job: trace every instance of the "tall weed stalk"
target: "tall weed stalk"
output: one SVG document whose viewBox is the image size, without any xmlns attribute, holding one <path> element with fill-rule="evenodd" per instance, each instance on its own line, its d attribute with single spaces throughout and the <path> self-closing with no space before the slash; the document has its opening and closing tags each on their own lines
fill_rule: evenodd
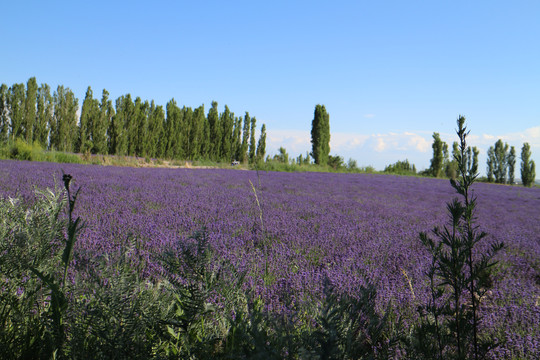
<svg viewBox="0 0 540 360">
<path fill-rule="evenodd" d="M 481 319 L 479 312 L 480 303 L 492 284 L 491 277 L 495 263 L 494 257 L 504 247 L 504 243 L 494 243 L 482 254 L 477 245 L 488 235 L 475 225 L 477 199 L 470 187 L 478 176 L 476 163 L 471 158 L 471 149 L 467 146 L 466 139 L 469 133 L 464 125 L 466 119 L 460 115 L 457 121 L 458 127 L 457 134 L 459 138 L 459 152 L 454 156 L 458 167 L 458 177 L 449 181 L 460 197 L 446 204 L 450 220 L 448 225 L 434 228 L 433 233 L 435 240 L 425 233 L 420 233 L 420 240 L 431 254 L 432 262 L 426 274 L 429 279 L 431 296 L 428 304 L 419 308 L 422 322 L 416 331 L 415 348 L 416 354 L 421 358 L 456 359 L 482 359 L 496 345 L 494 341 L 479 334 Z"/>
</svg>

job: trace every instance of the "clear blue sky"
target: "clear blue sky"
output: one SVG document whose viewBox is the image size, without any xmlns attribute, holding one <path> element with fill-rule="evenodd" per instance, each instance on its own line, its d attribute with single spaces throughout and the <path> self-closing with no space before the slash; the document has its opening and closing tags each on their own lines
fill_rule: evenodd
<svg viewBox="0 0 540 360">
<path fill-rule="evenodd" d="M 195 107 L 204 104 L 208 108 L 212 100 L 218 101 L 221 111 L 226 103 L 238 116 L 247 111 L 269 130 L 267 151 L 272 154 L 283 144 L 292 157 L 310 150 L 310 130 L 315 104 L 324 104 L 330 115 L 331 153 L 356 159 L 359 165 L 372 165 L 379 169 L 390 163 L 407 158 L 420 169 L 430 166 L 432 132 L 439 132 L 444 140 L 454 142 L 455 120 L 460 113 L 466 116 L 471 133 L 471 144 L 481 147 L 481 171 L 485 171 L 485 150 L 499 138 L 515 146 L 519 155 L 523 142 L 529 142 L 540 174 L 540 1 L 249 1 L 5 1 L 0 12 L 0 83 L 26 82 L 29 77 L 36 76 L 38 83 L 71 87 L 81 103 L 88 85 L 98 98 L 105 87 L 114 99 L 127 93 L 165 105 L 173 96 L 179 104 Z"/>
</svg>

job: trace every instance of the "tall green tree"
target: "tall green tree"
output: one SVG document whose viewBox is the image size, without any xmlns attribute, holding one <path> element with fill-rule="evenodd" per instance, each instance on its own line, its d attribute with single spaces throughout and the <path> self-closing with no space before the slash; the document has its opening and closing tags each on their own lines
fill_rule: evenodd
<svg viewBox="0 0 540 360">
<path fill-rule="evenodd" d="M 194 124 L 193 117 L 193 111 L 191 107 L 184 106 L 181 111 L 181 120 L 180 127 L 182 142 L 182 156 L 189 159 L 192 159 L 193 153 L 193 130 L 192 128 Z"/>
<path fill-rule="evenodd" d="M 510 151 L 507 158 L 508 168 L 508 180 L 509 184 L 513 185 L 515 181 L 515 171 L 516 155 L 516 151 L 514 146 L 510 146 Z"/>
<path fill-rule="evenodd" d="M 210 138 L 210 151 L 209 149 L 210 158 L 217 161 L 221 158 L 221 149 L 222 133 L 220 121 L 219 119 L 218 104 L 216 101 L 212 101 L 211 107 L 209 110 L 207 117 L 209 126 Z"/>
<path fill-rule="evenodd" d="M 45 148 L 48 148 L 49 144 L 49 138 L 50 126 L 54 113 L 53 99 L 51 94 L 49 84 L 41 84 L 37 91 L 37 109 L 36 120 L 34 128 L 33 141 L 38 143 Z"/>
<path fill-rule="evenodd" d="M 251 119 L 250 140 L 249 151 L 249 163 L 254 163 L 256 160 L 256 137 L 255 133 L 256 129 L 256 118 L 254 117 L 252 118 Z"/>
<path fill-rule="evenodd" d="M 238 155 L 238 161 L 243 162 L 245 162 L 248 158 L 249 139 L 250 131 L 250 124 L 251 120 L 248 112 L 246 112 L 244 118 L 242 132 L 242 140 L 241 147 L 240 151 Z"/>
<path fill-rule="evenodd" d="M 120 103 L 117 103 L 116 112 L 122 114 L 124 126 L 125 142 L 125 152 L 119 153 L 119 155 L 128 155 L 132 156 L 135 155 L 137 143 L 138 134 L 137 127 L 137 120 L 134 113 L 135 109 L 135 104 L 130 94 L 128 94 L 122 97 Z M 135 101 L 141 102 L 141 100 L 138 96 Z M 118 105 L 121 105 L 119 110 Z"/>
<path fill-rule="evenodd" d="M 23 128 L 25 105 L 25 85 L 22 83 L 18 84 L 14 84 L 9 90 L 8 95 L 8 116 L 10 120 L 10 137 L 13 141 L 16 138 L 21 138 L 23 135 Z"/>
<path fill-rule="evenodd" d="M 495 151 L 493 146 L 490 146 L 487 153 L 487 181 L 489 182 L 493 182 L 494 180 L 494 172 L 496 159 L 495 158 Z"/>
<path fill-rule="evenodd" d="M 266 150 L 266 128 L 264 123 L 261 128 L 261 133 L 258 142 L 256 152 L 256 161 L 259 162 L 263 161 L 265 156 Z"/>
<path fill-rule="evenodd" d="M 495 144 L 494 150 L 495 160 L 493 172 L 495 178 L 495 182 L 504 184 L 507 180 L 507 172 L 508 164 L 507 162 L 509 145 L 505 143 L 504 144 L 500 138 Z"/>
<path fill-rule="evenodd" d="M 107 133 L 109 128 L 112 124 L 112 120 L 115 114 L 114 108 L 112 102 L 109 98 L 109 92 L 103 88 L 101 101 L 99 104 L 99 115 L 92 124 L 91 131 L 91 136 L 93 143 L 92 153 L 97 154 L 107 154 L 108 150 L 108 135 Z"/>
<path fill-rule="evenodd" d="M 432 146 L 433 152 L 433 156 L 431 160 L 430 171 L 431 175 L 435 177 L 440 177 L 442 173 L 444 161 L 444 149 L 446 144 L 441 139 L 439 133 L 435 132 L 432 136 L 433 138 L 433 142 Z"/>
<path fill-rule="evenodd" d="M 130 94 L 117 98 L 115 102 L 115 113 L 112 119 L 109 129 L 109 135 L 110 139 L 109 146 L 109 154 L 120 155 L 128 155 L 129 129 L 128 118 L 130 115 L 132 100 Z"/>
<path fill-rule="evenodd" d="M 78 108 L 78 101 L 71 89 L 59 85 L 53 96 L 54 111 L 51 123 L 51 148 L 61 151 L 70 152 L 74 151 L 76 141 L 78 134 L 78 129 L 77 122 L 78 118 L 77 114 Z"/>
<path fill-rule="evenodd" d="M 330 132 L 329 115 L 324 105 L 317 104 L 315 108 L 313 121 L 312 122 L 311 136 L 312 150 L 311 156 L 312 156 L 316 164 L 321 165 L 327 165 L 330 149 Z"/>
<path fill-rule="evenodd" d="M 9 118 L 9 87 L 5 84 L 0 85 L 0 143 L 5 143 L 8 139 L 10 123 Z"/>
<path fill-rule="evenodd" d="M 522 184 L 527 187 L 532 186 L 535 180 L 535 163 L 531 158 L 531 154 L 530 147 L 529 143 L 524 143 L 522 148 L 521 155 L 521 176 Z"/>
<path fill-rule="evenodd" d="M 146 99 L 144 102 L 138 96 L 135 101 L 133 113 L 133 120 L 135 124 L 136 130 L 136 136 L 134 150 L 134 155 L 144 157 L 147 155 L 148 143 L 148 114 L 150 105 Z"/>
<path fill-rule="evenodd" d="M 206 121 L 204 105 L 201 105 L 194 110 L 191 119 L 190 132 L 189 136 L 190 140 L 190 154 L 189 159 L 193 160 L 201 158 L 205 145 L 204 133 L 205 121 Z"/>
<path fill-rule="evenodd" d="M 237 161 L 240 155 L 242 144 L 242 118 L 240 117 L 235 117 L 234 119 L 233 134 L 231 144 L 231 156 Z"/>
<path fill-rule="evenodd" d="M 164 137 L 164 132 L 163 125 L 164 127 L 165 117 L 162 105 L 157 107 L 152 99 L 150 107 L 148 121 L 148 144 L 147 155 L 151 157 L 155 157 L 159 158 L 163 157 L 166 149 L 166 141 L 163 141 Z"/>
<path fill-rule="evenodd" d="M 222 127 L 221 132 L 221 159 L 219 160 L 231 161 L 233 156 L 232 151 L 233 130 L 234 126 L 234 113 L 230 112 L 230 111 L 227 105 L 225 105 L 225 109 L 220 115 L 220 122 Z"/>
<path fill-rule="evenodd" d="M 166 108 L 166 122 L 165 129 L 166 127 L 167 145 L 166 156 L 170 159 L 179 159 L 183 156 L 182 147 L 182 135 L 181 126 L 183 114 L 178 106 L 174 98 L 167 103 Z"/>
<path fill-rule="evenodd" d="M 207 118 L 204 113 L 202 114 L 197 114 L 197 117 L 202 116 L 201 119 L 202 123 L 201 140 L 200 154 L 200 158 L 205 159 L 209 159 L 211 155 L 210 128 L 209 122 Z M 204 111 L 204 107 L 200 107 L 203 111 Z"/>
<path fill-rule="evenodd" d="M 31 143 L 34 138 L 33 133 L 36 120 L 36 114 L 37 94 L 38 86 L 35 77 L 31 77 L 27 82 L 25 102 L 24 121 L 23 125 L 24 133 L 24 138 L 27 143 Z"/>
<path fill-rule="evenodd" d="M 83 101 L 79 123 L 77 144 L 76 151 L 80 153 L 86 153 L 91 151 L 93 147 L 92 130 L 94 123 L 99 121 L 100 113 L 98 100 L 93 98 L 93 92 L 90 86 L 88 86 L 85 97 Z"/>
<path fill-rule="evenodd" d="M 456 157 L 459 153 L 458 143 L 455 140 L 452 145 L 452 155 L 450 159 L 446 162 L 445 169 L 445 173 L 447 177 L 451 179 L 455 179 L 457 175 L 457 164 Z"/>
</svg>

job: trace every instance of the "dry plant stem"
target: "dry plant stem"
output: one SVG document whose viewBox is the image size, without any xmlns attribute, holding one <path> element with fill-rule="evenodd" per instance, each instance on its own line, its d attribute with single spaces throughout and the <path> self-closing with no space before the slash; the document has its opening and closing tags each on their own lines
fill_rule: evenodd
<svg viewBox="0 0 540 360">
<path fill-rule="evenodd" d="M 255 198 L 259 211 L 259 217 L 261 225 L 261 229 L 263 236 L 264 253 L 265 261 L 265 283 L 268 276 L 268 257 L 267 244 L 265 232 L 264 228 L 263 215 L 262 209 L 257 193 L 256 189 L 251 181 L 252 180 L 249 180 L 252 190 L 254 194 Z"/>
</svg>

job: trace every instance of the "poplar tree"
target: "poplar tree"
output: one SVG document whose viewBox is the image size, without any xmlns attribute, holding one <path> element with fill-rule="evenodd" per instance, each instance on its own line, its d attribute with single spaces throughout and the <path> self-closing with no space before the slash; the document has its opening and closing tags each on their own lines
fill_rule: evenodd
<svg viewBox="0 0 540 360">
<path fill-rule="evenodd" d="M 186 107 L 184 106 L 181 111 L 181 120 L 179 129 L 181 133 L 182 143 L 182 155 L 186 158 L 191 159 L 193 154 L 193 119 L 193 111 L 191 107 Z"/>
<path fill-rule="evenodd" d="M 434 132 L 432 136 L 433 138 L 433 142 L 432 146 L 433 152 L 433 158 L 431 159 L 430 172 L 432 176 L 436 177 L 440 177 L 443 168 L 444 158 L 443 152 L 446 144 L 440 138 L 440 133 Z"/>
<path fill-rule="evenodd" d="M 0 86 L 0 143 L 4 143 L 7 142 L 9 133 L 9 125 L 8 104 L 9 88 L 5 83 Z"/>
<path fill-rule="evenodd" d="M 211 108 L 210 108 L 207 116 L 208 120 L 210 136 L 210 148 L 209 152 L 210 154 L 210 158 L 214 160 L 219 160 L 221 157 L 221 145 L 222 135 L 220 120 L 219 122 L 218 104 L 216 101 L 212 101 Z"/>
<path fill-rule="evenodd" d="M 10 136 L 12 140 L 23 136 L 23 126 L 25 106 L 25 87 L 23 83 L 19 84 L 15 84 L 9 89 L 8 96 L 8 116 L 10 120 Z"/>
<path fill-rule="evenodd" d="M 250 142 L 249 149 L 249 161 L 250 163 L 254 163 L 256 159 L 256 139 L 255 135 L 256 127 L 256 119 L 254 116 L 251 120 Z"/>
<path fill-rule="evenodd" d="M 181 158 L 182 154 L 182 133 L 180 128 L 182 121 L 182 113 L 176 102 L 173 97 L 167 104 L 166 107 L 166 126 L 167 145 L 166 156 L 170 159 L 177 159 Z"/>
<path fill-rule="evenodd" d="M 122 147 L 122 152 L 118 155 L 135 155 L 136 146 L 137 142 L 137 120 L 134 115 L 135 108 L 135 104 L 132 99 L 131 95 L 129 93 L 126 95 L 121 97 L 121 102 L 117 103 L 117 107 L 116 111 L 122 113 L 124 126 L 125 142 L 125 151 Z M 136 101 L 140 102 L 142 100 L 137 96 Z M 120 105 L 121 109 L 118 109 L 118 105 Z"/>
<path fill-rule="evenodd" d="M 146 99 L 143 103 L 139 96 L 135 101 L 133 115 L 133 120 L 135 124 L 136 135 L 134 149 L 134 154 L 137 156 L 141 156 L 143 157 L 147 155 L 148 141 L 148 112 L 149 104 Z"/>
<path fill-rule="evenodd" d="M 515 172 L 516 154 L 515 147 L 511 145 L 510 151 L 507 158 L 508 168 L 508 180 L 509 184 L 513 185 L 514 184 L 515 176 Z"/>
<path fill-rule="evenodd" d="M 502 183 L 502 184 L 506 183 L 507 177 L 507 169 L 508 165 L 507 164 L 508 148 L 508 144 L 504 144 L 500 138 L 495 144 L 494 153 L 495 159 L 493 171 L 496 183 Z"/>
<path fill-rule="evenodd" d="M 240 155 L 242 144 L 241 135 L 242 129 L 241 131 L 242 125 L 242 118 L 240 117 L 234 117 L 234 122 L 232 138 L 231 143 L 231 157 L 237 161 Z"/>
<path fill-rule="evenodd" d="M 220 115 L 220 123 L 222 127 L 221 134 L 221 160 L 231 161 L 232 155 L 231 151 L 234 122 L 234 113 L 231 113 L 227 105 L 225 105 L 224 111 Z"/>
<path fill-rule="evenodd" d="M 251 120 L 248 112 L 245 112 L 242 131 L 242 138 L 241 149 L 238 156 L 238 161 L 243 162 L 245 162 L 248 158 L 249 137 L 250 133 L 250 124 Z"/>
<path fill-rule="evenodd" d="M 37 83 L 35 77 L 31 77 L 27 82 L 25 102 L 24 121 L 23 125 L 24 133 L 24 138 L 27 143 L 31 143 L 34 137 L 33 134 L 36 118 L 37 89 L 38 89 Z"/>
<path fill-rule="evenodd" d="M 258 162 L 263 161 L 266 151 L 266 128 L 264 123 L 261 128 L 261 133 L 259 138 L 257 147 L 256 152 L 256 161 Z"/>
<path fill-rule="evenodd" d="M 45 148 L 49 147 L 49 138 L 50 124 L 52 120 L 54 109 L 52 98 L 49 85 L 45 84 L 41 84 L 37 91 L 37 109 L 36 120 L 34 128 L 33 141 L 37 142 Z"/>
<path fill-rule="evenodd" d="M 164 114 L 162 106 L 156 106 L 153 100 L 152 100 L 149 111 L 148 122 L 148 142 L 147 155 L 151 157 L 163 157 L 165 151 L 166 141 L 162 141 L 164 136 L 163 132 L 164 120 Z"/>
<path fill-rule="evenodd" d="M 535 165 L 534 161 L 530 159 L 531 155 L 530 146 L 528 143 L 524 143 L 522 148 L 521 155 L 521 174 L 522 184 L 527 187 L 532 186 L 535 180 Z"/>
<path fill-rule="evenodd" d="M 78 100 L 70 89 L 59 85 L 53 96 L 54 114 L 51 123 L 51 148 L 61 151 L 68 152 L 73 152 L 78 133 L 77 120 Z"/>
<path fill-rule="evenodd" d="M 311 138 L 312 146 L 312 151 L 311 155 L 317 165 L 327 165 L 330 149 L 330 133 L 329 116 L 324 105 L 317 104 L 315 108 L 313 121 L 312 122 Z"/>
<path fill-rule="evenodd" d="M 109 153 L 116 155 L 128 155 L 128 149 L 129 131 L 127 118 L 129 109 L 126 109 L 126 102 L 131 103 L 131 98 L 129 94 L 126 96 L 121 96 L 115 100 L 115 113 L 111 122 L 109 131 L 110 137 L 110 142 Z"/>
<path fill-rule="evenodd" d="M 203 133 L 206 119 L 204 105 L 201 105 L 194 110 L 191 119 L 190 145 L 191 149 L 190 159 L 194 160 L 200 158 L 205 146 L 204 142 L 205 142 Z"/>
<path fill-rule="evenodd" d="M 99 117 L 96 118 L 91 127 L 91 135 L 93 142 L 92 154 L 107 154 L 108 150 L 108 135 L 107 133 L 109 128 L 112 124 L 112 119 L 115 113 L 111 100 L 109 100 L 109 94 L 107 90 L 103 89 L 101 101 L 99 105 Z"/>
<path fill-rule="evenodd" d="M 487 180 L 488 182 L 492 182 L 494 181 L 494 177 L 495 159 L 495 152 L 493 146 L 490 146 L 487 153 Z"/>
<path fill-rule="evenodd" d="M 201 136 L 200 157 L 203 159 L 209 159 L 210 157 L 211 146 L 210 139 L 210 127 L 209 122 L 207 118 L 203 112 L 202 114 L 201 114 L 197 116 L 201 116 L 202 124 Z M 204 109 L 202 105 L 201 107 L 204 113 Z"/>
<path fill-rule="evenodd" d="M 95 122 L 99 121 L 100 114 L 99 109 L 99 104 L 97 100 L 93 98 L 93 92 L 90 86 L 88 86 L 82 106 L 78 132 L 79 132 L 76 151 L 80 153 L 90 152 L 93 147 L 92 136 L 91 138 L 92 133 L 91 129 L 93 128 Z"/>
</svg>

